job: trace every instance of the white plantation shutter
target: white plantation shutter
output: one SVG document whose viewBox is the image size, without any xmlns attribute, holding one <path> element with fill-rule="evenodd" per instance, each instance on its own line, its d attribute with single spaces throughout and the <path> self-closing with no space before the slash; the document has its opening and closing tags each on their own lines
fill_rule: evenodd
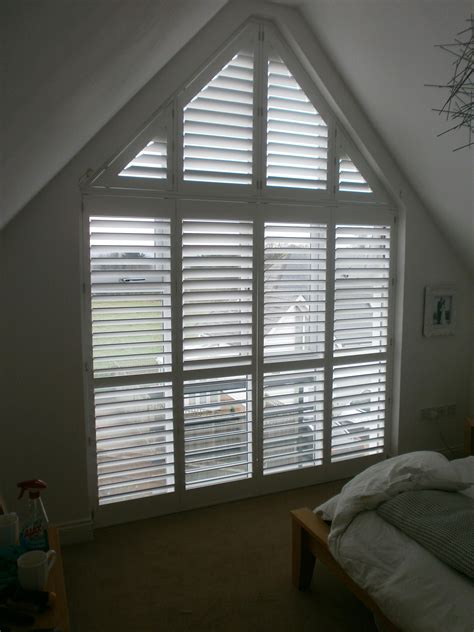
<svg viewBox="0 0 474 632">
<path fill-rule="evenodd" d="M 252 384 L 249 376 L 234 376 L 226 378 L 214 378 L 205 380 L 187 381 L 184 385 L 185 481 L 187 489 L 212 485 L 248 478 L 252 473 L 252 406 L 251 402 Z"/>
<path fill-rule="evenodd" d="M 269 474 L 322 464 L 323 434 L 324 383 L 323 369 L 308 369 L 303 370 L 268 373 L 264 376 L 263 393 L 263 473 Z"/>
<path fill-rule="evenodd" d="M 169 220 L 137 218 L 90 217 L 91 312 L 94 377 L 107 377 L 148 373 L 171 370 L 171 330 L 170 229 Z"/>
<path fill-rule="evenodd" d="M 174 491 L 174 463 L 171 383 L 136 384 L 133 377 L 166 372 L 171 369 L 170 221 L 165 219 L 98 216 L 92 216 L 89 223 L 90 239 L 90 273 L 93 370 L 95 381 L 94 393 L 99 504 L 104 505 Z M 115 386 L 113 381 L 127 378 L 128 385 Z"/>
<path fill-rule="evenodd" d="M 268 62 L 267 130 L 266 173 L 266 186 L 316 189 L 327 189 L 328 130 L 327 125 L 280 57 L 273 53 Z"/>
<path fill-rule="evenodd" d="M 167 179 L 167 140 L 164 132 L 163 134 L 152 139 L 137 155 L 131 162 L 130 161 L 118 175 L 121 176 L 140 178 Z"/>
<path fill-rule="evenodd" d="M 253 223 L 247 221 L 189 220 L 185 219 L 182 224 L 182 264 L 183 324 L 183 361 L 185 369 L 196 368 L 233 366 L 241 364 L 250 364 L 252 353 Z"/>
<path fill-rule="evenodd" d="M 332 418 L 331 451 L 332 462 L 379 453 L 383 451 L 384 441 L 386 406 L 386 361 L 357 364 L 348 364 L 335 367 L 333 375 L 333 395 Z"/>
<path fill-rule="evenodd" d="M 324 350 L 325 334 L 326 247 L 326 226 L 314 224 L 280 223 L 266 222 L 264 231 L 264 356 L 267 361 L 321 357 Z"/>
<path fill-rule="evenodd" d="M 337 225 L 335 243 L 334 356 L 353 360 L 334 368 L 332 387 L 333 398 L 332 409 L 331 459 L 335 461 L 383 453 L 387 397 L 386 384 L 389 316 L 391 227 L 382 225 Z M 377 354 L 381 360 L 365 362 L 363 356 Z"/>
<path fill-rule="evenodd" d="M 344 192 L 367 193 L 372 193 L 372 190 L 367 182 L 348 155 L 342 155 L 338 161 L 338 187 L 339 191 Z"/>
<path fill-rule="evenodd" d="M 249 48 L 239 52 L 217 74 L 183 109 L 183 179 L 187 181 L 208 182 L 232 184 L 252 184 L 253 113 L 254 109 L 254 52 Z"/>
<path fill-rule="evenodd" d="M 390 281 L 390 226 L 337 225 L 336 230 L 335 263 L 335 311 L 334 334 L 334 356 L 338 356 L 374 353 L 383 353 L 387 351 L 388 316 Z"/>
<path fill-rule="evenodd" d="M 308 367 L 307 363 L 323 357 L 325 344 L 327 229 L 326 224 L 264 221 L 263 288 L 263 353 L 265 362 L 263 376 L 263 475 L 317 466 L 322 463 L 322 426 L 324 402 L 324 373 L 322 368 Z M 275 371 L 269 369 L 275 361 L 284 370 Z"/>
<path fill-rule="evenodd" d="M 170 383 L 95 388 L 96 437 L 99 503 L 102 505 L 145 497 L 174 491 L 173 415 L 172 408 L 172 389 Z"/>
</svg>

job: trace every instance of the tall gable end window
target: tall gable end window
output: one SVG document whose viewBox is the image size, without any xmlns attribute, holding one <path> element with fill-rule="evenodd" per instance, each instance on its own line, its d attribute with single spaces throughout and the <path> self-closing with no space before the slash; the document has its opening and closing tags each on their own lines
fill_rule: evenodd
<svg viewBox="0 0 474 632">
<path fill-rule="evenodd" d="M 391 358 L 393 321 L 395 214 L 378 179 L 274 26 L 252 21 L 174 94 L 139 133 L 93 180 L 84 199 L 87 271 L 88 382 L 91 425 L 91 457 L 98 522 L 103 524 L 154 514 L 341 477 L 385 456 L 390 427 Z"/>
</svg>

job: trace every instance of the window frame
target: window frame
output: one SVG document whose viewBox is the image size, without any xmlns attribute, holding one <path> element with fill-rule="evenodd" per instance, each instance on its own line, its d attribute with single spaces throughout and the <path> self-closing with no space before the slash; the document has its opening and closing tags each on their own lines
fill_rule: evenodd
<svg viewBox="0 0 474 632">
<path fill-rule="evenodd" d="M 86 367 L 86 395 L 88 415 L 88 450 L 89 490 L 94 507 L 95 521 L 99 526 L 184 510 L 205 505 L 287 489 L 352 475 L 360 470 L 361 464 L 367 466 L 382 459 L 390 450 L 391 380 L 393 361 L 393 344 L 387 352 L 387 389 L 383 454 L 330 463 L 332 417 L 331 372 L 333 366 L 379 358 L 379 354 L 332 357 L 334 290 L 334 258 L 334 241 L 335 225 L 339 223 L 390 225 L 392 232 L 390 250 L 391 299 L 389 303 L 389 338 L 393 339 L 394 294 L 393 290 L 396 246 L 396 215 L 392 208 L 369 206 L 306 204 L 299 201 L 270 204 L 263 202 L 243 203 L 239 201 L 172 199 L 142 194 L 130 196 L 112 195 L 84 196 L 84 262 L 85 266 L 84 303 L 84 334 Z M 94 380 L 92 376 L 92 349 L 89 270 L 89 219 L 91 215 L 154 217 L 167 217 L 171 219 L 171 268 L 172 288 L 173 368 L 170 373 L 136 375 L 129 378 L 96 378 L 99 382 L 141 384 L 171 381 L 173 385 L 175 461 L 175 492 L 107 505 L 98 505 L 97 466 L 95 447 Z M 252 219 L 254 223 L 254 325 L 253 329 L 254 349 L 248 368 L 239 366 L 226 369 L 194 369 L 184 372 L 180 358 L 182 349 L 181 274 L 181 246 L 180 223 L 183 217 L 208 219 L 238 218 L 239 214 L 242 219 Z M 263 229 L 265 221 L 325 223 L 327 227 L 327 254 L 325 355 L 322 359 L 263 363 L 263 318 L 258 316 L 262 311 L 263 251 Z M 185 490 L 183 436 L 181 391 L 184 380 L 225 375 L 241 375 L 245 373 L 252 376 L 253 400 L 253 453 L 254 468 L 252 478 Z M 323 464 L 264 475 L 262 470 L 263 424 L 263 374 L 280 370 L 297 370 L 308 367 L 324 368 L 324 377 Z"/>
<path fill-rule="evenodd" d="M 391 428 L 391 391 L 393 387 L 393 349 L 397 239 L 397 211 L 372 168 L 346 132 L 314 81 L 273 23 L 251 19 L 239 29 L 194 76 L 184 81 L 130 143 L 103 166 L 82 186 L 83 200 L 82 256 L 83 260 L 83 355 L 85 362 L 84 390 L 86 403 L 88 447 L 87 454 L 89 493 L 96 523 L 101 526 L 173 512 L 230 500 L 288 489 L 349 476 L 382 459 L 390 450 Z M 171 218 L 171 248 L 173 367 L 171 374 L 175 410 L 174 439 L 176 448 L 175 471 L 176 491 L 171 494 L 147 497 L 129 502 L 98 506 L 97 467 L 95 452 L 95 423 L 93 390 L 89 247 L 89 215 L 127 216 L 152 217 L 158 210 Z M 254 219 L 254 322 L 252 368 L 254 427 L 253 455 L 255 475 L 249 479 L 189 490 L 184 489 L 183 428 L 179 421 L 183 416 L 182 402 L 176 384 L 183 384 L 185 373 L 180 361 L 182 350 L 181 325 L 181 249 L 180 220 L 184 211 L 203 219 L 202 212 L 209 216 L 211 206 L 216 209 L 213 215 L 222 219 L 221 209 Z M 255 244 L 262 244 L 264 221 L 290 221 L 296 217 L 316 224 L 319 217 L 327 218 L 326 347 L 322 364 L 325 374 L 323 465 L 263 476 L 260 449 L 263 443 L 262 396 L 264 366 L 262 349 L 263 341 L 262 295 L 263 253 Z M 332 416 L 331 411 L 331 380 L 327 377 L 334 364 L 332 348 L 334 297 L 335 224 L 344 223 L 390 224 L 391 228 L 390 261 L 390 289 L 387 364 L 387 390 L 384 447 L 384 453 L 330 464 Z M 248 38 L 256 38 L 254 69 L 253 177 L 251 185 L 232 185 L 183 181 L 183 108 L 192 93 L 196 94 Z M 310 190 L 266 186 L 267 55 L 270 46 L 275 48 L 328 126 L 327 190 Z M 167 131 L 167 178 L 156 180 L 118 176 L 122 168 L 136 156 L 164 120 Z M 338 155 L 345 150 L 372 188 L 372 194 L 338 192 Z M 145 374 L 142 383 L 165 381 L 163 374 Z M 364 356 L 354 356 L 356 362 L 364 361 Z M 136 384 L 140 375 L 130 379 Z M 338 364 L 349 361 L 344 356 Z"/>
</svg>

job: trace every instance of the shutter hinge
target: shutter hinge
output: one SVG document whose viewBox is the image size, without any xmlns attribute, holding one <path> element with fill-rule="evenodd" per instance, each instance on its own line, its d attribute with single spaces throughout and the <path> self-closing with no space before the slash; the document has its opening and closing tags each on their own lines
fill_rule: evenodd
<svg viewBox="0 0 474 632">
<path fill-rule="evenodd" d="M 92 445 L 92 440 L 90 436 L 88 436 L 87 441 L 89 447 L 93 446 Z"/>
<path fill-rule="evenodd" d="M 394 287 L 396 284 L 396 277 L 392 277 L 391 282 L 392 287 Z"/>
<path fill-rule="evenodd" d="M 86 372 L 89 372 L 89 363 L 87 362 L 84 363 L 84 368 Z"/>
<path fill-rule="evenodd" d="M 392 336 L 389 340 L 389 346 L 392 347 L 393 347 L 393 338 Z"/>
<path fill-rule="evenodd" d="M 86 294 L 86 291 L 87 287 L 85 282 L 83 282 L 82 285 L 82 290 L 83 294 Z"/>
</svg>

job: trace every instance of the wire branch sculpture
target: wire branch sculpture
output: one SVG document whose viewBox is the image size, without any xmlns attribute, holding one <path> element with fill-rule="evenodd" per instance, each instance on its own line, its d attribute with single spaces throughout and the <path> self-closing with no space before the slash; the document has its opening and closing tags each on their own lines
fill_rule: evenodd
<svg viewBox="0 0 474 632">
<path fill-rule="evenodd" d="M 472 15 L 467 21 L 471 25 L 457 34 L 453 43 L 435 45 L 456 58 L 453 61 L 453 73 L 451 79 L 445 84 L 424 84 L 429 87 L 434 87 L 450 91 L 442 107 L 432 109 L 440 115 L 446 115 L 446 120 L 455 123 L 451 127 L 440 133 L 438 137 L 450 132 L 466 127 L 468 128 L 468 142 L 452 151 L 471 147 L 474 143 L 474 19 Z"/>
</svg>

